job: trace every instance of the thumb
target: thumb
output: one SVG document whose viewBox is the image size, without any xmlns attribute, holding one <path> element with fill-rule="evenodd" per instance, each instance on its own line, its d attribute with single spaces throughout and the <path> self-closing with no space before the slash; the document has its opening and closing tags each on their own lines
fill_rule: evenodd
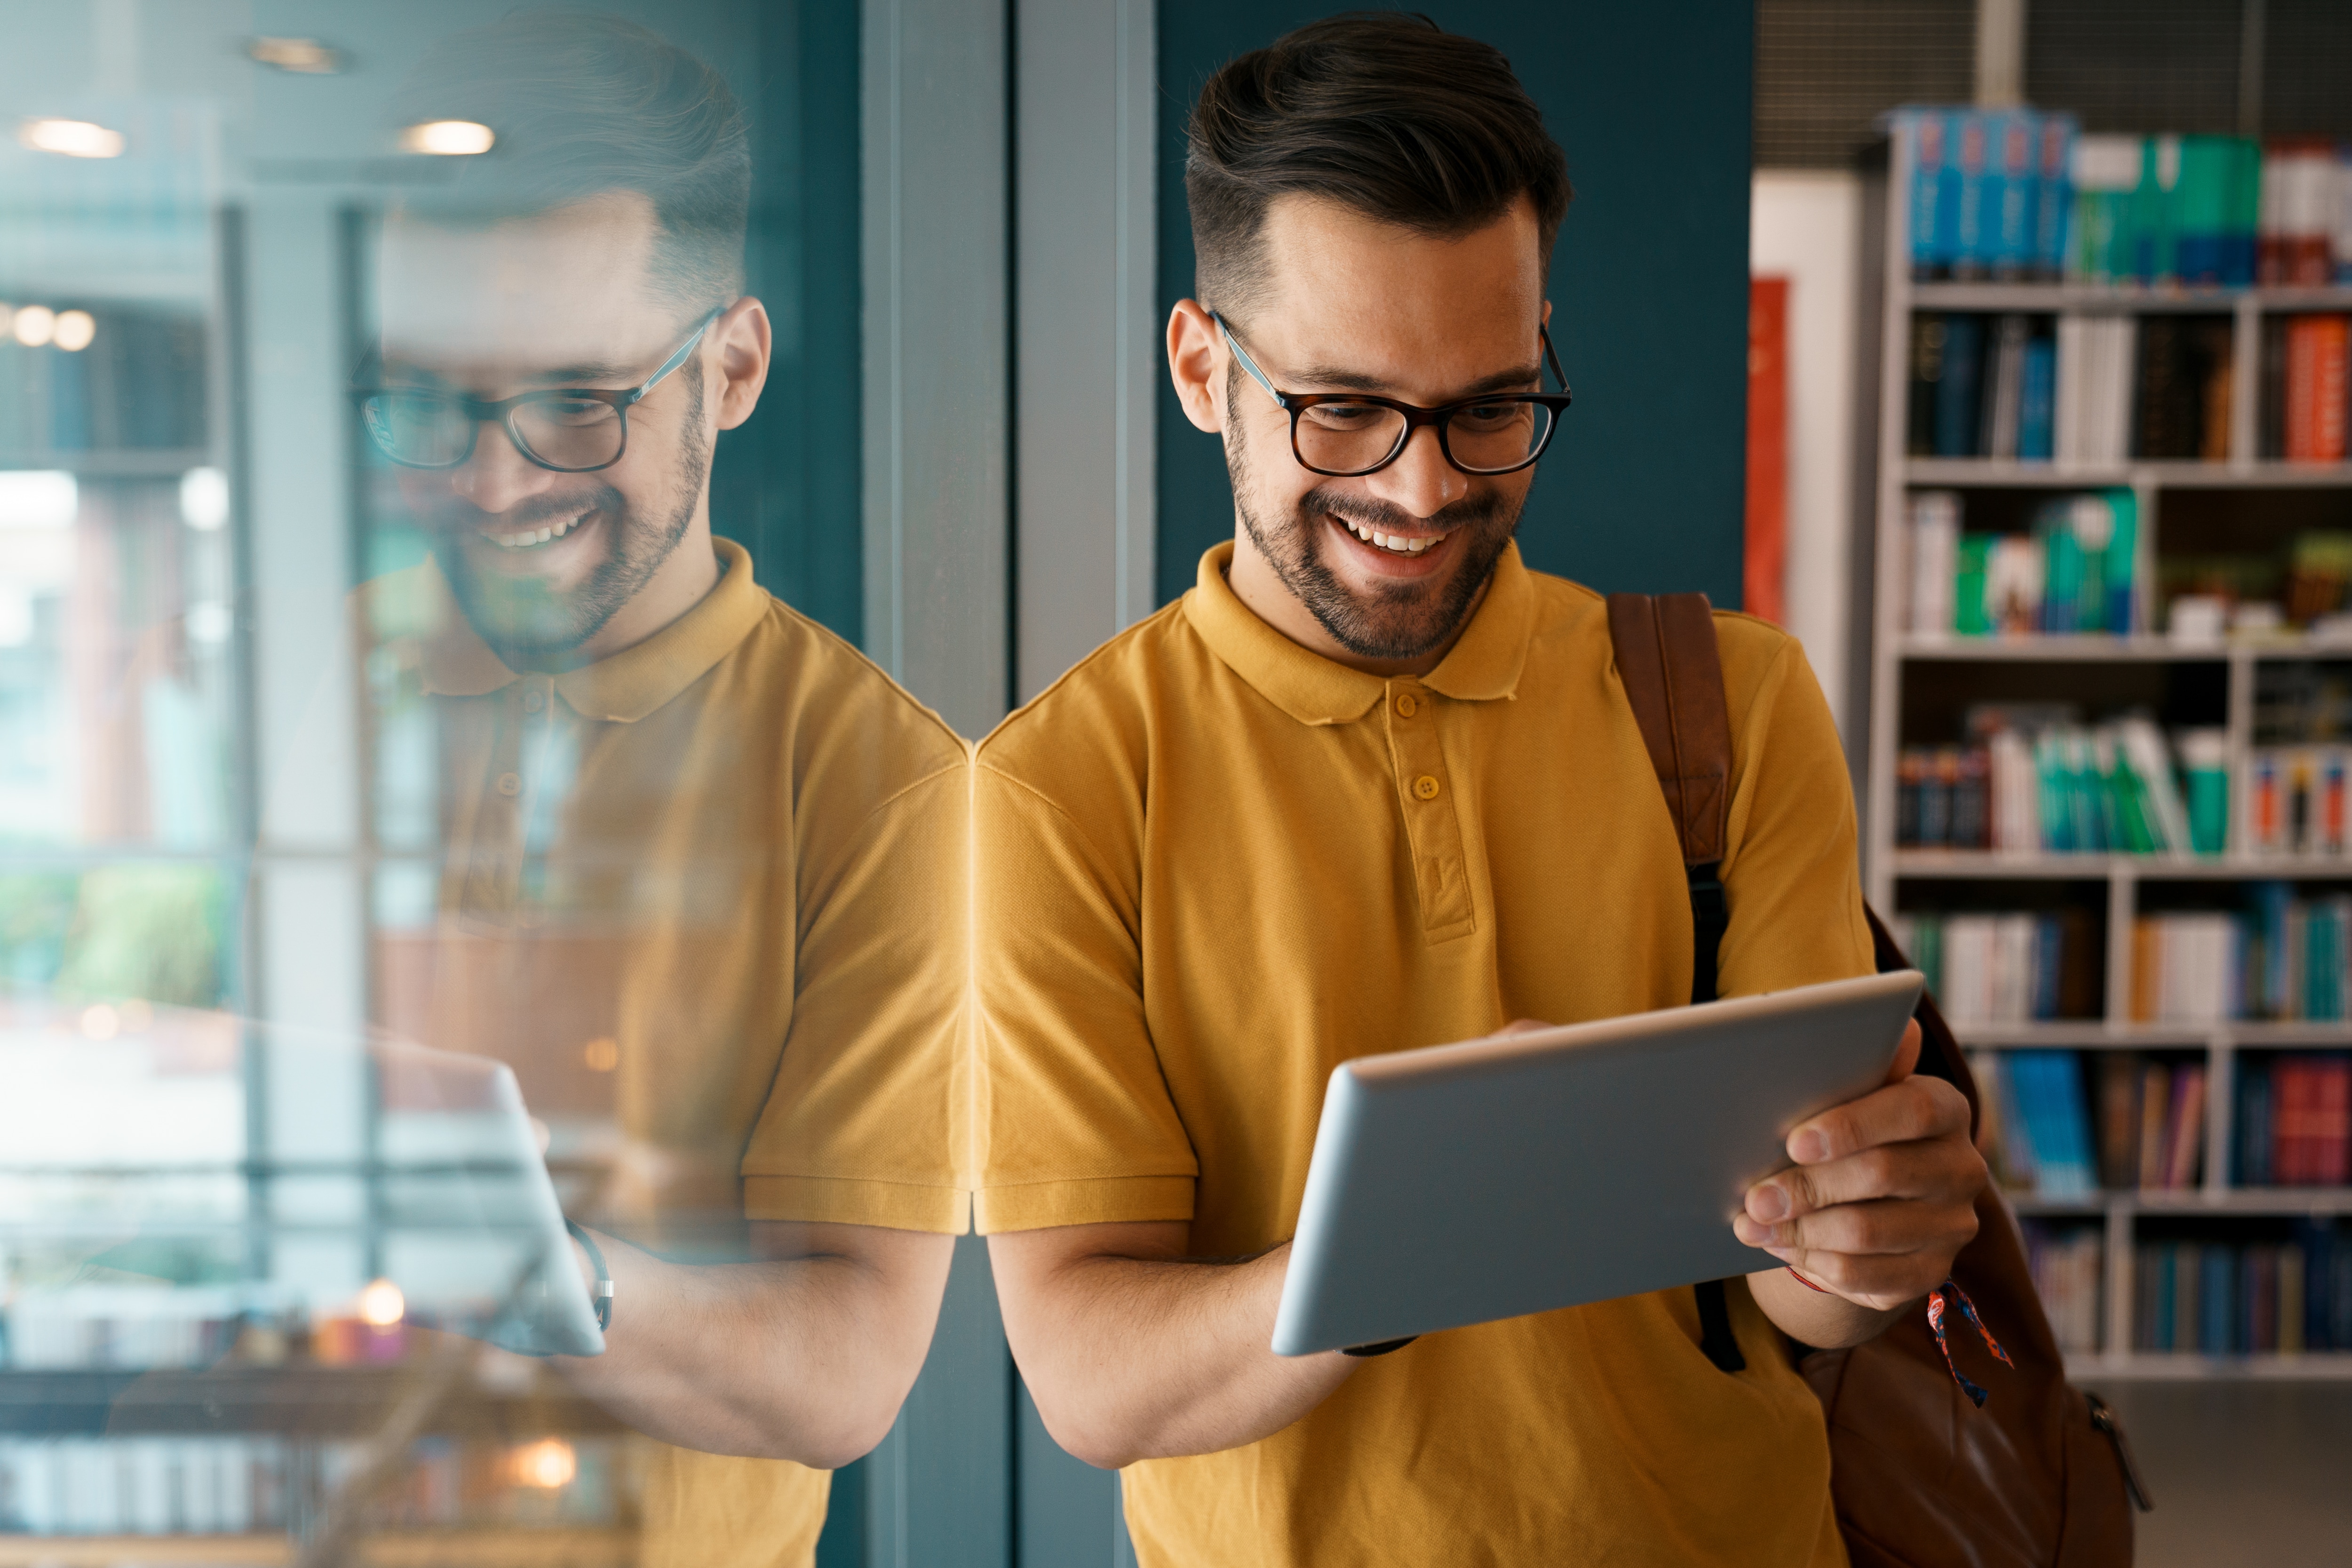
<svg viewBox="0 0 2352 1568">
<path fill-rule="evenodd" d="M 1888 1085 L 1900 1082 L 1911 1076 L 1916 1068 L 1923 1049 L 1923 1035 L 1921 1026 L 1916 1017 L 1908 1022 L 1886 1079 Z"/>
</svg>

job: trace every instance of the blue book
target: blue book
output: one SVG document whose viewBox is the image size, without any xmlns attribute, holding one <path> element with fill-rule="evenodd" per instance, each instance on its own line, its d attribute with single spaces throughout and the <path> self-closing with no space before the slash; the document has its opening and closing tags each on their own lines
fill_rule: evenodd
<svg viewBox="0 0 2352 1568">
<path fill-rule="evenodd" d="M 2073 115 L 2046 113 L 2038 116 L 2039 166 L 2037 189 L 2038 207 L 2035 222 L 2035 276 L 2053 281 L 2062 276 L 2072 238 L 2070 231 L 2074 207 L 2072 169 L 2076 124 Z"/>
<path fill-rule="evenodd" d="M 2155 1245 L 2148 1249 L 2154 1297 L 2153 1329 L 2148 1344 L 2143 1348 L 2158 1351 L 2168 1351 L 2173 1348 L 2176 1336 L 2177 1299 L 2176 1282 L 2174 1278 L 2178 1249 L 2172 1243 Z"/>
<path fill-rule="evenodd" d="M 2035 921 L 2031 1016 L 2039 1021 L 2059 1017 L 2059 991 L 2063 946 L 2063 924 L 2055 916 L 2042 916 Z"/>
<path fill-rule="evenodd" d="M 2045 336 L 2029 339 L 2023 353 L 2018 453 L 2020 460 L 2051 460 L 2054 450 L 2055 374 L 2055 341 Z"/>
<path fill-rule="evenodd" d="M 2240 1059 L 2238 1084 L 2238 1110 L 2235 1128 L 2238 1185 L 2261 1188 L 2272 1184 L 2271 1141 L 2272 1126 L 2270 1072 L 2266 1062 Z"/>
<path fill-rule="evenodd" d="M 2095 1193 L 2100 1185 L 2079 1054 L 2073 1052 L 2053 1052 L 2049 1071 L 2067 1153 L 2071 1190 L 2084 1195 Z"/>
<path fill-rule="evenodd" d="M 1936 388 L 1934 413 L 1934 451 L 1937 458 L 1973 458 L 1980 455 L 1979 428 L 1982 407 L 1982 378 L 1986 335 L 1984 317 L 1955 313 L 1945 318 L 1946 331 L 1942 373 Z"/>
<path fill-rule="evenodd" d="M 2262 973 L 2257 977 L 2259 984 L 2248 987 L 2258 994 L 2248 997 L 2248 1015 L 2260 1018 L 2274 1018 L 2285 1016 L 2291 961 L 2287 944 L 2287 916 L 2294 891 L 2288 883 L 2273 881 L 2257 884 L 2252 889 L 2255 924 L 2261 942 Z"/>
<path fill-rule="evenodd" d="M 2236 1298 L 2235 1283 L 2237 1247 L 2210 1242 L 2200 1248 L 2199 1290 L 2199 1349 L 2205 1354 L 2221 1355 L 2231 1353 L 2237 1340 L 2234 1326 Z"/>
<path fill-rule="evenodd" d="M 1947 154 L 1953 170 L 1954 218 L 1948 235 L 1950 269 L 1956 277 L 1983 277 L 1989 271 L 1993 238 L 1990 231 L 1993 218 L 1987 206 L 1987 188 L 1990 161 L 1989 116 L 1973 109 L 1958 109 L 1949 111 Z"/>
<path fill-rule="evenodd" d="M 1939 277 L 1948 268 L 1950 220 L 1953 209 L 1948 141 L 1950 117 L 1942 110 L 1912 108 L 1897 111 L 1896 121 L 1911 149 L 1912 174 L 1908 195 L 1911 259 L 1916 278 Z"/>
<path fill-rule="evenodd" d="M 2037 116 L 2026 110 L 2010 110 L 1985 114 L 1986 163 L 1981 199 L 1986 216 L 1986 265 L 1993 276 L 2011 279 L 2030 273 L 2036 256 L 2035 225 L 2040 210 L 2039 189 L 2040 153 Z"/>
</svg>

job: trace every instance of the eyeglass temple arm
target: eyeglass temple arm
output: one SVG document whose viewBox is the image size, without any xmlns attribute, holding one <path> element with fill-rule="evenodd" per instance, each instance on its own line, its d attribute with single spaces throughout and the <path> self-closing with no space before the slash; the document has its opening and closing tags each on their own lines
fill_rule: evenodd
<svg viewBox="0 0 2352 1568">
<path fill-rule="evenodd" d="M 1287 409 L 1288 401 L 1255 363 L 1238 342 L 1220 313 L 1213 310 L 1209 313 L 1239 363 L 1274 399 L 1278 405 Z"/>
<path fill-rule="evenodd" d="M 640 400 L 656 385 L 681 366 L 688 355 L 719 318 L 724 313 L 725 306 L 710 311 L 666 362 L 647 380 L 633 390 L 631 403 Z"/>
<path fill-rule="evenodd" d="M 1563 395 L 1572 395 L 1559 362 L 1546 327 L 1539 325 L 1538 334 L 1544 358 L 1560 389 Z"/>
</svg>

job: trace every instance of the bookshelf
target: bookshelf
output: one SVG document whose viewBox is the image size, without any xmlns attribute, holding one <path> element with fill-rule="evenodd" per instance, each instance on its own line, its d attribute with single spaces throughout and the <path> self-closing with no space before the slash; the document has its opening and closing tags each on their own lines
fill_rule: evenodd
<svg viewBox="0 0 2352 1568">
<path fill-rule="evenodd" d="M 2244 1187 L 2233 1184 L 2236 1091 L 2243 1053 L 2352 1052 L 2352 1022 L 2146 1023 L 2131 1019 L 2134 921 L 2144 913 L 2228 898 L 2236 885 L 2274 881 L 2352 892 L 2352 856 L 2248 854 L 2237 800 L 2252 745 L 2258 675 L 2268 663 L 2336 662 L 2352 677 L 2352 640 L 2274 633 L 2189 644 L 2159 633 L 2149 604 L 2130 633 L 1969 637 L 1907 630 L 1909 498 L 1920 489 L 1955 490 L 1998 531 L 2021 525 L 2040 492 L 2128 488 L 2138 506 L 2139 546 L 2150 566 L 2176 534 L 2199 550 L 2243 536 L 2274 546 L 2298 527 L 2352 528 L 2352 466 L 2258 458 L 2264 321 L 2284 313 L 2352 310 L 2352 288 L 2154 289 L 2043 282 L 1916 281 L 1909 249 L 1910 147 L 1898 129 L 1874 198 L 1884 217 L 1864 340 L 1875 361 L 1874 406 L 1864 392 L 1873 550 L 1864 856 L 1865 887 L 1874 906 L 1888 914 L 2018 908 L 2083 910 L 2096 923 L 2101 985 L 2098 1016 L 2053 1021 L 1955 1026 L 1969 1051 L 2158 1052 L 2206 1068 L 2201 1171 L 2194 1186 L 2178 1190 L 2105 1189 L 2075 1197 L 2010 1194 L 2021 1218 L 2096 1230 L 2101 1239 L 2097 1348 L 2071 1357 L 2074 1372 L 2112 1379 L 2352 1380 L 2352 1351 L 2217 1354 L 2138 1349 L 2142 1244 L 2192 1226 L 2222 1241 L 2273 1236 L 2286 1224 L 2352 1216 L 2352 1187 Z M 2023 313 L 2044 318 L 2190 315 L 2228 318 L 2236 388 L 2228 414 L 2228 456 L 2218 460 L 2076 463 L 1914 456 L 1909 452 L 1912 321 L 1921 311 Z M 2229 839 L 2220 855 L 2063 854 L 1900 847 L 1896 841 L 1898 759 L 1904 745 L 1949 743 L 1969 701 L 2074 701 L 2089 713 L 2179 695 L 2185 684 L 2228 742 Z"/>
</svg>

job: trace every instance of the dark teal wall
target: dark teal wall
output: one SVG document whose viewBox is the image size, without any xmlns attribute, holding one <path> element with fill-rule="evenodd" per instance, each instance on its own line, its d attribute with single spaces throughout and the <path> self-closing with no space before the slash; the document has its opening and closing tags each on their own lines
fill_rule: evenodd
<svg viewBox="0 0 2352 1568">
<path fill-rule="evenodd" d="M 744 426 L 720 436 L 711 471 L 713 531 L 745 544 L 761 584 L 855 643 L 861 637 L 863 595 L 861 553 L 859 26 L 857 6 L 844 0 L 781 0 L 756 7 L 756 60 L 722 62 L 753 114 L 753 190 L 747 259 L 748 285 L 770 310 L 775 331 L 775 358 L 760 405 Z"/>
<path fill-rule="evenodd" d="M 1577 400 L 1541 468 L 1519 534 L 1529 563 L 1609 590 L 1706 590 L 1719 606 L 1738 606 L 1741 583 L 1753 0 L 1703 0 L 1637 5 L 1527 4 L 1527 0 L 1423 0 L 1416 5 L 1446 28 L 1488 40 L 1506 52 L 1563 148 L 1576 191 L 1551 270 L 1552 331 Z M 1192 256 L 1182 187 L 1183 121 L 1200 85 L 1220 63 L 1341 5 L 1235 0 L 1163 0 L 1158 19 L 1161 100 L 1159 281 L 1162 313 L 1192 290 Z M 1159 427 L 1159 594 L 1170 599 L 1192 584 L 1199 552 L 1233 531 L 1232 503 L 1219 444 L 1187 423 L 1163 377 Z"/>
</svg>

